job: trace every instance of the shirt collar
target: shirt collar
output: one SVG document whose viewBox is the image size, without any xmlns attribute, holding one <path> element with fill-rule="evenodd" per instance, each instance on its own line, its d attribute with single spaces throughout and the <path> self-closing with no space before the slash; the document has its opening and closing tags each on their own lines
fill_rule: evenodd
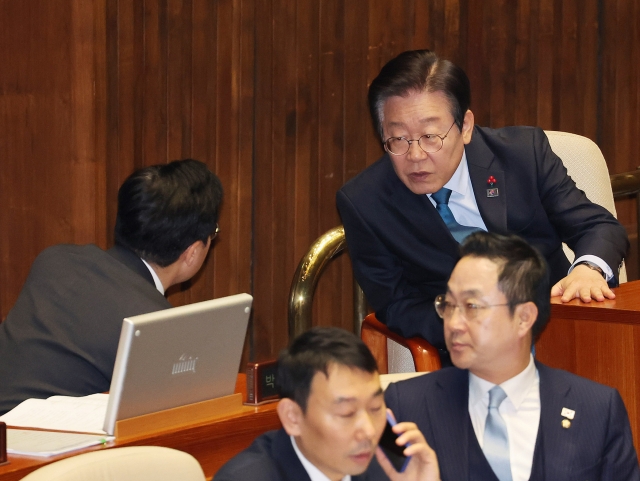
<svg viewBox="0 0 640 481">
<path fill-rule="evenodd" d="M 530 353 L 530 360 L 528 365 L 522 372 L 510 379 L 500 384 L 513 405 L 517 410 L 524 400 L 529 390 L 534 384 L 538 376 L 533 357 Z M 469 372 L 469 404 L 473 405 L 480 402 L 484 402 L 488 407 L 488 391 L 493 388 L 495 384 L 480 378 Z"/>
<path fill-rule="evenodd" d="M 311 481 L 330 481 L 328 477 L 323 473 L 305 457 L 298 447 L 294 437 L 290 436 L 293 448 L 301 463 L 305 469 L 308 474 Z M 351 481 L 351 475 L 347 475 L 340 481 Z"/>
<path fill-rule="evenodd" d="M 156 289 L 163 295 L 165 294 L 165 290 L 157 274 L 153 268 L 143 259 L 141 259 L 142 261 L 149 270 L 153 278 Z"/>
<path fill-rule="evenodd" d="M 466 155 L 466 151 L 464 151 L 460 162 L 456 170 L 449 181 L 444 186 L 452 191 L 463 196 L 467 195 L 469 187 L 469 178 L 470 180 Z"/>
</svg>

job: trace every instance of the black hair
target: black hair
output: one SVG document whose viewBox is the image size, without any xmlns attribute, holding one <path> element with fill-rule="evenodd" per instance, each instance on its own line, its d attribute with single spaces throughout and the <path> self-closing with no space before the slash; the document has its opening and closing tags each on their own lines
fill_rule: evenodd
<svg viewBox="0 0 640 481">
<path fill-rule="evenodd" d="M 321 372 L 328 376 L 328 367 L 334 363 L 371 373 L 377 372 L 378 368 L 375 360 L 368 348 L 361 340 L 353 334 L 342 329 L 331 327 L 315 327 L 297 337 L 288 348 L 279 355 L 276 379 L 276 388 L 280 397 L 293 399 L 305 413 L 312 381 L 316 373 Z"/>
<path fill-rule="evenodd" d="M 530 301 L 534 303 L 538 310 L 538 316 L 532 328 L 532 342 L 536 341 L 548 323 L 550 312 L 550 282 L 547 264 L 543 256 L 523 239 L 516 235 L 503 235 L 481 231 L 472 234 L 465 239 L 460 248 L 461 257 L 469 256 L 481 258 L 486 258 L 499 264 L 501 268 L 498 278 L 498 288 L 506 296 L 512 316 L 517 305 Z"/>
<path fill-rule="evenodd" d="M 118 207 L 115 230 L 115 242 L 130 249 L 146 261 L 165 267 L 175 262 L 188 246 L 199 240 L 206 244 L 210 235 L 215 231 L 218 219 L 218 210 L 223 194 L 221 183 L 218 177 L 208 169 L 204 163 L 191 159 L 187 159 L 146 167 L 136 171 L 125 180 L 118 192 Z"/>
<path fill-rule="evenodd" d="M 384 105 L 387 99 L 394 96 L 406 96 L 413 92 L 443 92 L 450 104 L 451 112 L 456 124 L 461 132 L 465 114 L 470 106 L 471 97 L 469 80 L 464 70 L 448 60 L 440 59 L 434 52 L 424 49 L 403 52 L 385 64 L 378 75 L 372 82 L 369 88 L 368 99 L 370 114 L 376 131 L 384 142 L 384 134 L 382 126 Z"/>
</svg>

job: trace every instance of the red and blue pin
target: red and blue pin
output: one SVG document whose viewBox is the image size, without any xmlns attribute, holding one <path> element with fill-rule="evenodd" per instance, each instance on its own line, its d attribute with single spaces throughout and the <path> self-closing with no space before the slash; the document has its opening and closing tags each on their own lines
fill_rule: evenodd
<svg viewBox="0 0 640 481">
<path fill-rule="evenodd" d="M 487 181 L 489 188 L 487 188 L 487 197 L 491 198 L 500 196 L 499 195 L 499 191 L 497 186 L 496 188 L 497 181 L 493 175 L 490 175 Z"/>
</svg>

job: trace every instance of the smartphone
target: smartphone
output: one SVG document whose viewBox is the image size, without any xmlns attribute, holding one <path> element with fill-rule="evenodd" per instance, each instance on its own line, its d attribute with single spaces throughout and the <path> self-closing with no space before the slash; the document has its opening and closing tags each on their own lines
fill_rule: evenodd
<svg viewBox="0 0 640 481">
<path fill-rule="evenodd" d="M 396 442 L 398 435 L 393 432 L 392 427 L 397 424 L 390 413 L 387 411 L 387 422 L 381 438 L 380 437 L 379 445 L 396 470 L 399 472 L 403 472 L 406 468 L 410 460 L 410 457 L 405 456 L 402 451 L 409 445 L 401 446 L 397 445 Z"/>
</svg>

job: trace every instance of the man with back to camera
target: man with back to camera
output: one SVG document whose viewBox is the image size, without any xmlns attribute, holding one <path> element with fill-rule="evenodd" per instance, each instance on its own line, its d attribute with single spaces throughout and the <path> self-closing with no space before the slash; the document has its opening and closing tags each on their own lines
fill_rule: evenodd
<svg viewBox="0 0 640 481">
<path fill-rule="evenodd" d="M 384 397 L 398 420 L 415 422 L 438 457 L 442 480 L 523 481 L 572 481 L 640 481 L 640 472 L 626 409 L 617 390 L 561 370 L 549 368 L 533 359 L 530 346 L 545 328 L 550 312 L 549 280 L 544 258 L 521 238 L 477 231 L 461 245 L 461 258 L 454 268 L 444 293 L 435 299 L 435 308 L 444 321 L 445 338 L 454 366 L 407 381 L 389 385 Z"/>
<path fill-rule="evenodd" d="M 260 435 L 252 445 L 225 464 L 214 477 L 215 481 L 253 480 L 258 481 L 347 481 L 404 480 L 439 481 L 437 458 L 413 423 L 398 423 L 393 429 L 399 435 L 398 445 L 412 443 L 404 452 L 412 457 L 404 473 L 397 473 L 380 449 L 376 447 L 386 423 L 386 410 L 375 359 L 361 340 L 349 332 L 336 328 L 314 328 L 297 337 L 279 357 L 276 378 L 276 387 L 281 397 L 277 409 L 283 428 Z"/>
<path fill-rule="evenodd" d="M 618 269 L 628 248 L 628 240 L 624 229 L 607 210 L 590 202 L 569 177 L 560 159 L 552 151 L 542 129 L 530 127 L 508 127 L 496 130 L 475 126 L 470 106 L 470 82 L 461 68 L 427 50 L 403 52 L 386 64 L 369 88 L 369 106 L 375 129 L 382 139 L 386 155 L 344 185 L 337 195 L 337 205 L 343 222 L 355 276 L 380 321 L 405 337 L 419 335 L 440 349 L 442 358 L 447 361 L 442 328 L 433 307 L 435 296 L 443 291 L 447 280 L 458 258 L 458 243 L 470 232 L 477 229 L 504 234 L 515 233 L 523 237 L 543 254 L 551 269 L 552 295 L 562 295 L 563 302 L 579 296 L 584 302 L 616 297 L 609 287 L 618 285 Z M 574 264 L 570 266 L 560 243 L 566 242 L 576 255 Z"/>
<path fill-rule="evenodd" d="M 129 176 L 119 189 L 114 248 L 105 251 L 94 245 L 59 245 L 47 248 L 37 257 L 16 303 L 0 327 L 0 415 L 28 398 L 45 398 L 55 394 L 77 396 L 103 392 L 109 390 L 123 318 L 172 307 L 163 295 L 168 287 L 186 281 L 198 272 L 217 233 L 218 210 L 223 194 L 220 180 L 202 162 L 188 159 L 140 169 Z"/>
</svg>

